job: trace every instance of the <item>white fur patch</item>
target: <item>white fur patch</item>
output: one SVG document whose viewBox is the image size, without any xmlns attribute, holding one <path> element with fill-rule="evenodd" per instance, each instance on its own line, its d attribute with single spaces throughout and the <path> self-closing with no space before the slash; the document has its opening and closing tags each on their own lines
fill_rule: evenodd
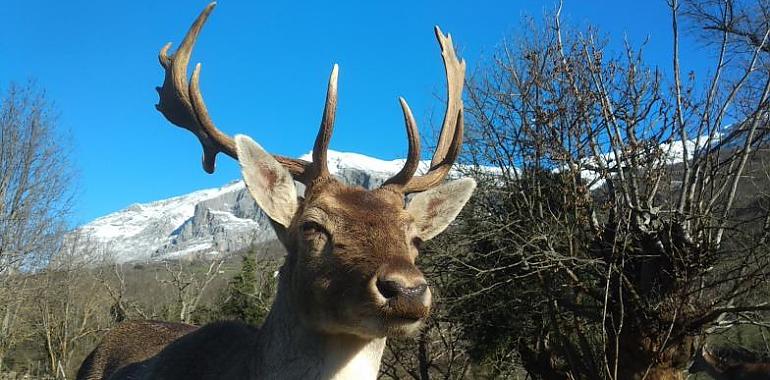
<svg viewBox="0 0 770 380">
<path fill-rule="evenodd" d="M 341 349 L 339 353 L 333 352 L 326 353 L 330 357 L 336 358 L 347 357 L 346 364 L 327 374 L 323 377 L 333 380 L 353 380 L 376 379 L 379 371 L 382 356 L 386 342 L 386 338 L 379 338 L 371 341 L 353 355 Z M 330 347 L 330 351 L 334 351 L 335 347 Z"/>
</svg>

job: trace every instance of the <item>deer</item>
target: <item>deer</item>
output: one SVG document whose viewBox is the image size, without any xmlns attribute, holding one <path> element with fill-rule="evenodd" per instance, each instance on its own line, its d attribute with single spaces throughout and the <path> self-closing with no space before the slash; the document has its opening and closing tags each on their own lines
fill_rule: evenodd
<svg viewBox="0 0 770 380">
<path fill-rule="evenodd" d="M 695 358 L 695 360 L 688 371 L 690 373 L 699 373 L 704 372 L 716 380 L 763 380 L 770 379 L 770 363 L 764 362 L 749 362 L 733 361 L 723 357 L 713 350 L 708 345 L 704 345 L 701 350 L 701 354 Z"/>
<path fill-rule="evenodd" d="M 376 379 L 387 338 L 414 335 L 429 315 L 432 305 L 432 290 L 415 262 L 421 245 L 444 231 L 456 218 L 473 193 L 477 183 L 469 177 L 445 181 L 460 152 L 464 128 L 462 95 L 466 64 L 456 55 L 451 36 L 435 27 L 447 81 L 446 111 L 430 166 L 425 174 L 416 175 L 420 159 L 420 140 L 415 119 L 405 99 L 399 98 L 406 128 L 408 151 L 403 168 L 377 188 L 370 190 L 344 184 L 330 174 L 327 164 L 327 153 L 336 115 L 338 66 L 332 66 L 322 118 L 309 161 L 271 154 L 245 134 L 231 137 L 217 128 L 209 114 L 199 87 L 201 66 L 197 63 L 189 80 L 187 72 L 190 57 L 200 31 L 217 3 L 210 3 L 194 21 L 176 52 L 169 56 L 170 43 L 163 46 L 158 57 L 165 72 L 164 84 L 157 89 L 160 99 L 156 107 L 169 122 L 196 135 L 203 149 L 203 171 L 213 173 L 218 152 L 238 161 L 247 190 L 270 220 L 276 235 L 288 253 L 279 272 L 276 297 L 264 322 L 259 328 L 234 321 L 220 321 L 190 330 L 181 327 L 165 346 L 146 348 L 142 355 L 109 355 L 109 351 L 142 346 L 143 333 L 120 337 L 122 344 L 95 348 L 103 351 L 99 357 L 124 357 L 116 369 L 105 372 L 104 364 L 92 359 L 80 378 L 131 379 Z M 304 195 L 297 194 L 295 181 L 305 185 Z"/>
</svg>

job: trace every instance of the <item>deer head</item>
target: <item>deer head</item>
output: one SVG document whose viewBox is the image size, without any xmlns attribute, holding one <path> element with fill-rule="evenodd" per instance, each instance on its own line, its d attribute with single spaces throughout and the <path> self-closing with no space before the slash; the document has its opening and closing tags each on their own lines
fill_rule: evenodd
<svg viewBox="0 0 770 380">
<path fill-rule="evenodd" d="M 157 109 L 171 122 L 196 134 L 203 148 L 203 167 L 206 172 L 214 172 L 216 154 L 222 152 L 239 161 L 246 186 L 258 205 L 269 217 L 279 238 L 289 253 L 280 275 L 288 298 L 304 323 L 319 331 L 332 334 L 343 333 L 368 338 L 407 334 L 414 331 L 428 314 L 431 306 L 431 292 L 423 275 L 415 265 L 419 245 L 441 233 L 453 220 L 470 197 L 475 185 L 473 179 L 462 179 L 442 184 L 459 153 L 463 134 L 463 109 L 461 97 L 466 64 L 457 58 L 450 37 L 436 28 L 436 36 L 440 45 L 448 83 L 447 108 L 437 147 L 428 172 L 420 176 L 415 175 L 420 159 L 420 142 L 415 120 L 405 100 L 400 99 L 408 137 L 408 157 L 403 168 L 380 188 L 371 191 L 342 184 L 330 174 L 327 165 L 327 150 L 333 130 L 337 100 L 338 66 L 334 66 L 330 77 L 321 124 L 313 147 L 312 162 L 272 155 L 249 137 L 242 135 L 231 138 L 216 128 L 209 115 L 199 88 L 200 64 L 196 66 L 188 84 L 187 67 L 192 49 L 203 25 L 216 3 L 211 3 L 194 22 L 175 54 L 168 56 L 169 44 L 160 51 L 160 62 L 166 72 L 164 84 L 158 89 L 160 100 Z M 294 180 L 306 185 L 304 196 L 297 196 Z M 414 193 L 407 205 L 404 197 Z"/>
</svg>

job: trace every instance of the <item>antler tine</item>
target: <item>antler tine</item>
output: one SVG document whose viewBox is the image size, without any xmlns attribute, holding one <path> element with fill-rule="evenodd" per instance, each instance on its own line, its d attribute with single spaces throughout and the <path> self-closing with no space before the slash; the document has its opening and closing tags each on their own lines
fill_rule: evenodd
<svg viewBox="0 0 770 380">
<path fill-rule="evenodd" d="M 434 31 L 441 47 L 447 82 L 447 107 L 437 147 L 431 162 L 431 168 L 444 162 L 450 149 L 450 145 L 461 143 L 461 141 L 455 141 L 454 135 L 456 135 L 454 127 L 458 125 L 457 121 L 462 117 L 463 106 L 462 97 L 462 92 L 464 84 L 466 65 L 464 60 L 459 60 L 454 49 L 453 42 L 450 34 L 444 35 L 439 27 L 435 26 Z"/>
<path fill-rule="evenodd" d="M 313 162 L 313 174 L 310 176 L 315 178 L 329 175 L 327 159 L 327 152 L 334 126 L 337 104 L 337 93 L 338 65 L 334 64 L 329 80 L 322 121 L 315 141 L 312 154 Z"/>
<path fill-rule="evenodd" d="M 457 121 L 454 128 L 450 128 L 454 134 L 451 139 L 451 143 L 447 144 L 447 149 L 443 152 L 437 151 L 434 155 L 434 161 L 439 153 L 443 153 L 443 159 L 436 164 L 432 164 L 430 170 L 425 175 L 414 177 L 401 189 L 404 194 L 425 191 L 440 184 L 446 177 L 449 173 L 453 164 L 459 155 L 460 150 L 462 143 L 464 128 L 463 113 L 461 109 L 455 118 L 451 118 Z"/>
<path fill-rule="evenodd" d="M 202 166 L 207 173 L 213 173 L 215 169 L 216 154 L 222 152 L 237 160 L 237 153 L 234 140 L 217 128 L 210 117 L 200 90 L 200 77 L 201 65 L 197 64 L 194 70 L 189 85 L 187 78 L 187 69 L 192 51 L 202 28 L 217 3 L 213 1 L 204 9 L 193 23 L 176 52 L 171 56 L 167 55 L 172 43 L 166 44 L 159 53 L 159 61 L 166 71 L 163 86 L 156 88 L 160 98 L 156 108 L 172 123 L 193 133 L 200 141 L 203 151 Z M 306 170 L 311 164 L 303 160 L 294 159 L 273 155 L 296 179 L 304 182 Z"/>
<path fill-rule="evenodd" d="M 447 81 L 447 93 L 446 110 L 437 146 L 432 159 L 430 169 L 425 175 L 414 177 L 410 175 L 403 179 L 402 172 L 406 171 L 406 167 L 412 163 L 408 159 L 405 164 L 405 168 L 395 176 L 386 182 L 389 186 L 397 186 L 404 194 L 423 191 L 440 184 L 448 174 L 460 151 L 464 129 L 462 94 L 466 66 L 465 61 L 457 58 L 453 45 L 451 35 L 444 35 L 437 25 L 434 31 L 441 48 Z M 410 156 L 412 140 L 410 137 Z M 398 182 L 404 183 L 401 186 Z"/>
<path fill-rule="evenodd" d="M 222 132 L 216 127 L 210 117 L 201 93 L 199 83 L 201 64 L 197 63 L 192 76 L 190 87 L 190 95 L 195 113 L 201 126 L 202 134 L 196 134 L 201 142 L 203 150 L 203 156 L 202 160 L 204 169 L 209 174 L 213 173 L 215 169 L 215 164 L 216 154 L 221 151 L 227 154 L 231 157 L 237 159 L 236 147 L 233 139 Z M 203 136 L 209 137 L 205 140 Z"/>
<path fill-rule="evenodd" d="M 407 159 L 402 170 L 385 182 L 382 186 L 388 186 L 400 189 L 411 180 L 419 165 L 420 161 L 420 139 L 415 119 L 405 99 L 401 97 L 399 99 L 404 117 L 406 127 L 408 142 L 408 154 Z"/>
<path fill-rule="evenodd" d="M 201 13 L 193 23 L 176 52 L 170 57 L 168 53 L 172 43 L 167 44 L 160 50 L 159 59 L 165 70 L 165 79 L 162 87 L 157 88 L 160 98 L 156 108 L 173 124 L 191 131 L 199 140 L 203 149 L 203 168 L 208 173 L 213 173 L 215 166 L 215 160 L 217 152 L 223 152 L 237 159 L 234 141 L 215 127 L 209 116 L 199 90 L 200 65 L 197 65 L 193 75 L 192 85 L 188 85 L 187 76 L 187 69 L 192 51 L 198 36 L 203 26 L 217 3 L 212 1 Z"/>
</svg>

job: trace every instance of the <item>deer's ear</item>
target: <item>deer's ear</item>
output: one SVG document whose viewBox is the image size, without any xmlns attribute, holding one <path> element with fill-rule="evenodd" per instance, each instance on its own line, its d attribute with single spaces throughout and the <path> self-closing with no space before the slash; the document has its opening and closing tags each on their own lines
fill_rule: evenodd
<svg viewBox="0 0 770 380">
<path fill-rule="evenodd" d="M 407 210 L 414 218 L 419 238 L 424 241 L 431 239 L 446 229 L 457 216 L 472 194 L 476 187 L 476 183 L 471 177 L 449 182 L 415 195 L 407 206 Z"/>
<path fill-rule="evenodd" d="M 298 207 L 296 191 L 292 175 L 270 154 L 265 151 L 260 145 L 247 136 L 238 134 L 235 138 L 238 159 L 246 186 L 259 207 L 275 222 L 285 227 L 289 227 Z"/>
</svg>

